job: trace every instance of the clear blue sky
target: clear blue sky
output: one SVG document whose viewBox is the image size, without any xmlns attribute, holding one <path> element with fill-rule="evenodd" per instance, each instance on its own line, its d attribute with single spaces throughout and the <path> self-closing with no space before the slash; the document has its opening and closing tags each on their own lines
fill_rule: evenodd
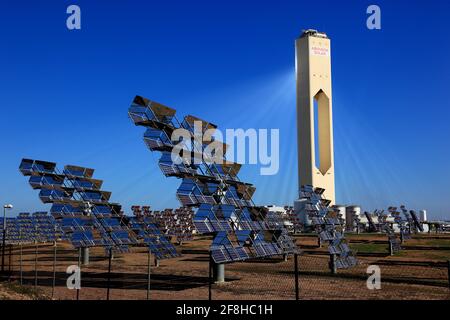
<svg viewBox="0 0 450 320">
<path fill-rule="evenodd" d="M 178 206 L 174 192 L 181 181 L 165 178 L 156 165 L 159 154 L 151 154 L 142 143 L 143 128 L 134 127 L 127 117 L 127 108 L 135 94 L 139 94 L 173 107 L 180 115 L 193 114 L 211 121 L 223 128 L 279 128 L 282 141 L 280 172 L 274 176 L 259 176 L 259 166 L 245 166 L 240 179 L 254 183 L 257 188 L 255 200 L 258 204 L 292 204 L 297 192 L 294 55 L 294 41 L 302 29 L 313 28 L 326 32 L 332 40 L 332 58 L 336 185 L 338 202 L 359 204 L 368 209 L 404 204 L 411 208 L 426 209 L 433 218 L 450 218 L 449 120 L 450 112 L 450 44 L 450 1 L 375 1 L 382 9 L 382 31 L 371 31 L 366 28 L 366 11 L 369 1 L 143 1 L 132 0 L 122 1 L 28 1 L 8 0 L 0 4 L 0 96 L 1 112 L 0 139 L 0 202 L 12 202 L 16 207 L 13 213 L 46 209 L 18 170 L 20 159 L 25 157 L 54 161 L 60 164 L 76 164 L 96 168 L 96 178 L 105 180 L 104 188 L 113 192 L 112 199 L 123 204 L 127 210 L 131 204 L 148 204 L 157 209 Z M 68 4 L 79 4 L 82 12 L 82 30 L 69 32 L 65 25 Z"/>
</svg>

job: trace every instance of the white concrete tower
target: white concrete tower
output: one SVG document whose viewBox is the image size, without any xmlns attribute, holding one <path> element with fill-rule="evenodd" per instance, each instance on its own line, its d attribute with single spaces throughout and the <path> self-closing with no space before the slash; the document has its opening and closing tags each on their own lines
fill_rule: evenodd
<svg viewBox="0 0 450 320">
<path fill-rule="evenodd" d="M 334 160 L 333 141 L 332 107 L 331 69 L 330 40 L 326 34 L 312 30 L 306 30 L 296 41 L 297 108 L 298 160 L 299 186 L 308 184 L 325 189 L 325 198 L 331 200 L 331 204 L 335 204 Z"/>
</svg>

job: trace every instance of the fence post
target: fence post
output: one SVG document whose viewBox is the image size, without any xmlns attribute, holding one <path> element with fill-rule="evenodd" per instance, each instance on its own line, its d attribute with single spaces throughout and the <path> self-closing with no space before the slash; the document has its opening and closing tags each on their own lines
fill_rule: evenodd
<svg viewBox="0 0 450 320">
<path fill-rule="evenodd" d="M 148 252 L 148 262 L 147 279 L 147 300 L 150 300 L 151 278 L 151 251 L 149 247 Z"/>
<path fill-rule="evenodd" d="M 332 274 L 337 274 L 336 259 L 336 255 L 334 254 L 330 254 L 330 260 L 329 264 L 330 270 Z"/>
<path fill-rule="evenodd" d="M 211 301 L 212 299 L 212 256 L 210 251 L 209 253 L 209 273 L 208 290 L 208 300 Z"/>
<path fill-rule="evenodd" d="M 54 297 L 56 282 L 56 265 L 57 247 L 57 242 L 55 239 L 54 243 L 53 260 L 53 275 L 52 288 L 52 292 L 51 296 L 53 300 Z M 56 232 L 56 225 L 55 227 L 55 234 Z"/>
<path fill-rule="evenodd" d="M 34 287 L 36 290 L 38 283 L 38 271 L 37 267 L 38 259 L 38 244 L 36 239 L 35 244 L 35 261 L 34 266 L 35 270 L 34 279 Z"/>
<path fill-rule="evenodd" d="M 81 246 L 78 251 L 78 267 L 81 273 Z M 80 298 L 80 290 L 78 287 L 76 290 L 76 300 L 78 301 Z"/>
<path fill-rule="evenodd" d="M 296 299 L 297 301 L 300 300 L 299 295 L 299 277 L 298 260 L 298 255 L 296 252 L 294 255 L 294 263 L 295 281 L 295 287 Z"/>
<path fill-rule="evenodd" d="M 112 248 L 109 249 L 108 267 L 107 287 L 107 295 L 106 300 L 110 300 L 110 293 L 111 277 L 111 273 L 112 255 Z"/>
<path fill-rule="evenodd" d="M 21 239 L 19 244 L 20 246 L 20 285 L 23 285 L 23 247 Z"/>
<path fill-rule="evenodd" d="M 2 255 L 1 268 L 2 276 L 4 276 L 5 268 L 5 255 L 6 237 L 7 230 L 6 225 L 6 219 L 4 214 L 3 227 L 3 233 L 2 250 Z M 5 208 L 4 210 L 6 210 Z"/>
<path fill-rule="evenodd" d="M 11 281 L 12 273 L 12 264 L 13 260 L 12 262 L 13 252 L 13 246 L 11 243 L 9 246 L 9 258 L 8 275 L 8 281 Z"/>
<path fill-rule="evenodd" d="M 8 257 L 8 272 L 10 275 L 11 271 L 11 267 L 12 261 L 11 262 L 12 252 L 12 244 L 9 244 L 9 248 L 8 252 L 9 250 Z"/>
<path fill-rule="evenodd" d="M 448 276 L 448 284 L 450 290 L 450 260 L 447 261 Z"/>
</svg>

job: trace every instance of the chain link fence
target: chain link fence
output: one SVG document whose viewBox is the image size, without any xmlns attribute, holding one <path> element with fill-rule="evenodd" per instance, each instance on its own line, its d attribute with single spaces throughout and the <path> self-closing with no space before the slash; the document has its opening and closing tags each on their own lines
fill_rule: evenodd
<svg viewBox="0 0 450 320">
<path fill-rule="evenodd" d="M 223 283 L 217 283 L 212 286 L 211 291 L 211 296 L 212 300 L 235 300 L 239 299 L 246 300 L 296 300 L 295 256 L 290 256 L 287 260 L 277 257 L 240 262 L 229 264 L 225 266 L 226 281 Z"/>
<path fill-rule="evenodd" d="M 394 261 L 386 259 L 369 259 L 359 258 L 359 264 L 351 269 L 339 269 L 337 274 L 333 274 L 328 270 L 329 257 L 318 255 L 305 255 L 300 257 L 299 269 L 300 287 L 300 299 L 383 299 L 387 300 L 396 299 L 449 299 L 449 271 L 447 262 L 432 263 L 426 262 L 420 262 Z M 379 267 L 381 289 L 376 289 L 367 285 L 369 276 L 373 275 L 373 271 L 367 268 L 371 266 Z"/>
<path fill-rule="evenodd" d="M 332 274 L 329 267 L 330 256 L 324 251 L 314 251 L 310 247 L 297 257 L 297 271 L 294 255 L 287 258 L 276 257 L 233 263 L 225 265 L 225 283 L 215 283 L 210 270 L 210 259 L 207 245 L 194 241 L 181 246 L 182 255 L 178 258 L 159 261 L 158 267 L 146 248 L 132 248 L 132 253 L 116 254 L 111 262 L 111 272 L 108 272 L 108 256 L 102 248 L 91 248 L 89 265 L 81 266 L 81 287 L 80 291 L 67 289 L 67 266 L 79 264 L 79 252 L 64 244 L 58 244 L 55 261 L 53 245 L 39 245 L 15 246 L 6 250 L 5 271 L 2 275 L 2 280 L 13 282 L 41 289 L 49 298 L 65 300 L 85 299 L 100 300 L 110 299 L 157 300 L 225 300 L 235 300 L 239 299 L 258 300 L 357 299 L 450 299 L 449 280 L 449 266 L 446 260 L 430 260 L 405 257 L 401 255 L 390 256 L 386 253 L 366 255 L 362 254 L 358 257 L 359 265 L 349 269 L 339 269 L 336 274 Z M 380 271 L 381 289 L 369 289 L 366 282 L 373 272 L 368 272 L 368 266 L 378 266 Z"/>
</svg>

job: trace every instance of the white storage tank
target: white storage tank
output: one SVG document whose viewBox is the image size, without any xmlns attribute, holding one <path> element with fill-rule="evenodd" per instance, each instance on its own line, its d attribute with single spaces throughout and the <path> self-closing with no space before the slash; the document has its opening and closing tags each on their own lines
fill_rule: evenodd
<svg viewBox="0 0 450 320">
<path fill-rule="evenodd" d="M 289 219 L 289 217 L 287 213 L 287 209 L 290 207 L 283 207 L 272 205 L 267 205 L 266 208 L 270 211 L 268 212 L 278 213 L 281 218 L 283 219 L 283 223 L 286 228 L 291 229 L 293 228 L 293 224 Z"/>
<path fill-rule="evenodd" d="M 419 218 L 421 222 L 426 222 L 427 220 L 427 211 L 425 210 L 420 210 L 419 213 L 420 218 Z"/>
<path fill-rule="evenodd" d="M 344 226 L 347 219 L 346 218 L 346 206 L 344 205 L 333 205 L 332 208 L 337 211 L 338 216 L 344 221 Z"/>
<path fill-rule="evenodd" d="M 299 220 L 300 223 L 305 227 L 307 227 L 311 226 L 312 222 L 305 210 L 305 205 L 307 201 L 307 199 L 299 199 L 294 201 L 294 211 L 297 216 L 298 216 Z"/>
<path fill-rule="evenodd" d="M 355 219 L 357 218 L 361 218 L 361 207 L 357 205 L 347 205 L 345 209 L 346 223 L 346 227 L 347 231 L 354 231 L 356 227 L 356 223 Z"/>
</svg>

